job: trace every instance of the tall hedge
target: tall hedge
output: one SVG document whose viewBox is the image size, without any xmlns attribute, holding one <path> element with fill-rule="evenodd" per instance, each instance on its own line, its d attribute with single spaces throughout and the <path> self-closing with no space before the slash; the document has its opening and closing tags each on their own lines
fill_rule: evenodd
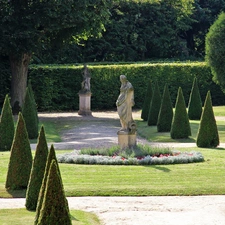
<svg viewBox="0 0 225 225">
<path fill-rule="evenodd" d="M 43 206 L 44 197 L 47 181 L 48 174 L 52 160 L 55 160 L 57 163 L 57 160 L 54 147 L 55 146 L 51 145 L 47 158 L 47 162 L 46 163 L 44 175 L 41 186 L 39 194 L 38 199 L 36 210 L 36 213 L 34 225 L 37 225 L 38 223 L 39 217 L 41 212 L 42 204 Z M 60 174 L 60 171 L 59 172 Z"/>
<path fill-rule="evenodd" d="M 31 90 L 28 86 L 26 89 L 25 99 L 24 103 L 22 107 L 22 113 L 25 121 L 26 127 L 28 134 L 29 139 L 36 139 L 38 136 L 38 125 L 37 112 L 35 108 L 34 101 L 32 95 Z"/>
<path fill-rule="evenodd" d="M 161 104 L 161 96 L 157 80 L 154 85 L 154 88 L 151 101 L 149 109 L 148 117 L 148 121 L 147 122 L 148 126 L 150 126 L 157 125 L 158 117 Z"/>
<path fill-rule="evenodd" d="M 15 132 L 13 143 L 11 148 L 11 152 L 9 162 L 7 175 L 5 187 L 8 189 L 16 190 L 28 188 L 27 187 L 30 175 L 32 164 L 32 155 L 30 145 L 26 128 L 25 123 L 25 122 L 21 113 L 22 112 L 19 112 L 18 119 Z"/>
<path fill-rule="evenodd" d="M 191 130 L 188 116 L 184 99 L 182 89 L 180 86 L 178 90 L 176 105 L 175 106 L 175 110 L 172 122 L 170 134 L 172 139 L 179 139 L 188 138 L 190 135 L 191 137 Z"/>
<path fill-rule="evenodd" d="M 195 76 L 193 83 L 190 95 L 188 107 L 188 115 L 190 120 L 200 120 L 202 112 L 202 102 L 198 86 L 197 78 Z"/>
<path fill-rule="evenodd" d="M 167 83 L 164 88 L 163 97 L 162 95 L 162 100 L 158 117 L 157 124 L 157 131 L 160 132 L 170 132 L 171 128 L 171 125 L 173 117 L 173 107 L 171 101 L 170 94 Z"/>
<path fill-rule="evenodd" d="M 10 150 L 13 141 L 15 129 L 14 125 L 14 121 L 13 117 L 12 110 L 9 99 L 8 95 L 6 95 L 5 98 L 1 114 L 0 127 L 0 151 Z"/>
<path fill-rule="evenodd" d="M 153 82 L 149 81 L 148 84 L 145 97 L 143 105 L 141 114 L 141 118 L 145 121 L 149 120 L 148 119 L 149 108 L 150 106 L 153 92 L 152 89 L 152 83 Z"/>
<path fill-rule="evenodd" d="M 37 225 L 72 225 L 72 224 L 69 211 L 68 203 L 65 194 L 61 177 L 59 171 L 58 165 L 56 161 L 52 159 L 50 166 L 47 177 L 43 200 L 40 213 L 38 218 L 38 222 Z"/>
<path fill-rule="evenodd" d="M 25 205 L 28 210 L 36 210 L 37 202 L 38 202 L 38 198 L 42 182 L 44 176 L 45 168 L 47 160 L 48 152 L 48 147 L 45 135 L 44 127 L 42 126 L 39 134 L 38 141 L 36 149 L 30 176 L 28 186 L 26 193 L 26 201 Z"/>
<path fill-rule="evenodd" d="M 216 122 L 214 114 L 211 99 L 211 95 L 209 90 L 208 92 L 205 101 L 203 110 L 202 114 L 198 131 L 197 136 L 196 143 L 198 147 L 210 148 L 217 147 L 219 144 L 219 136 Z"/>
</svg>

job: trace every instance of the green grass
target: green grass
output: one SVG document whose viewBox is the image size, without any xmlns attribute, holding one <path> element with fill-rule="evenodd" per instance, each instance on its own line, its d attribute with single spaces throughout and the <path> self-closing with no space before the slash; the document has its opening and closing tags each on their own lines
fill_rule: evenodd
<svg viewBox="0 0 225 225">
<path fill-rule="evenodd" d="M 34 212 L 29 211 L 25 209 L 1 209 L 0 212 L 0 224 L 3 225 L 23 225 L 25 224 L 30 225 L 34 224 L 34 220 L 36 213 Z M 94 214 L 78 210 L 70 210 L 71 217 L 72 223 L 74 225 L 100 225 L 100 222 L 98 218 Z"/>
</svg>

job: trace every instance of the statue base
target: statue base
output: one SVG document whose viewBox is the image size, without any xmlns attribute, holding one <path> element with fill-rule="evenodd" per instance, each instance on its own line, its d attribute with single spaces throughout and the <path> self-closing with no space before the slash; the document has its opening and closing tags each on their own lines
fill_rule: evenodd
<svg viewBox="0 0 225 225">
<path fill-rule="evenodd" d="M 118 138 L 118 145 L 122 148 L 120 149 L 132 148 L 136 146 L 136 131 L 135 133 L 131 133 L 124 131 L 119 131 L 117 132 Z"/>
<path fill-rule="evenodd" d="M 78 113 L 79 115 L 88 116 L 92 115 L 92 113 L 90 109 L 91 107 L 91 92 L 87 92 L 85 93 L 79 92 L 79 109 Z"/>
</svg>

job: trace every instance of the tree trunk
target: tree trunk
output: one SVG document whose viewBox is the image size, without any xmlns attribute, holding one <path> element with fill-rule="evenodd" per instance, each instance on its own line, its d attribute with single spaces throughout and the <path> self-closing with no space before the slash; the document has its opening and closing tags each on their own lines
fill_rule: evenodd
<svg viewBox="0 0 225 225">
<path fill-rule="evenodd" d="M 27 84 L 27 82 L 28 66 L 31 58 L 31 54 L 24 53 L 19 56 L 19 57 L 11 55 L 10 58 L 11 72 L 12 70 L 11 86 L 10 95 L 11 99 L 11 103 L 13 114 L 18 114 L 24 102 Z"/>
</svg>

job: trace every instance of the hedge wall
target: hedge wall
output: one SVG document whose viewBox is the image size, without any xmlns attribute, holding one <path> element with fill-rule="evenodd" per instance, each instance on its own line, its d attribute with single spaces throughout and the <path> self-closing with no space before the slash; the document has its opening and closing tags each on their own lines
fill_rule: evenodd
<svg viewBox="0 0 225 225">
<path fill-rule="evenodd" d="M 142 108 L 148 83 L 148 79 L 152 81 L 152 85 L 154 88 L 154 82 L 157 80 L 162 95 L 165 83 L 167 83 L 171 95 L 171 99 L 173 106 L 175 105 L 176 97 L 179 86 L 182 88 L 186 104 L 188 105 L 189 96 L 190 94 L 194 77 L 196 76 L 198 80 L 199 89 L 202 100 L 203 103 L 204 101 L 208 90 L 210 90 L 212 98 L 213 105 L 225 105 L 225 97 L 219 86 L 212 81 L 212 75 L 209 67 L 203 62 L 196 63 L 152 63 L 134 64 L 112 65 L 87 65 L 91 74 L 91 89 L 92 93 L 91 102 L 91 110 L 100 110 L 115 109 L 116 107 L 115 103 L 119 94 L 120 84 L 119 77 L 121 74 L 125 74 L 134 87 L 135 101 L 135 108 Z M 38 105 L 38 111 L 73 111 L 79 109 L 79 97 L 78 93 L 81 88 L 83 65 L 31 65 L 29 69 L 28 77 L 31 81 L 37 105 Z M 5 88 L 0 90 L 0 96 L 3 96 L 7 93 L 2 93 L 2 90 L 9 90 L 9 87 L 2 86 Z M 0 75 L 4 79 L 7 81 L 2 80 L 3 84 L 8 84 L 8 79 Z M 4 98 L 2 102 L 3 105 Z"/>
</svg>

